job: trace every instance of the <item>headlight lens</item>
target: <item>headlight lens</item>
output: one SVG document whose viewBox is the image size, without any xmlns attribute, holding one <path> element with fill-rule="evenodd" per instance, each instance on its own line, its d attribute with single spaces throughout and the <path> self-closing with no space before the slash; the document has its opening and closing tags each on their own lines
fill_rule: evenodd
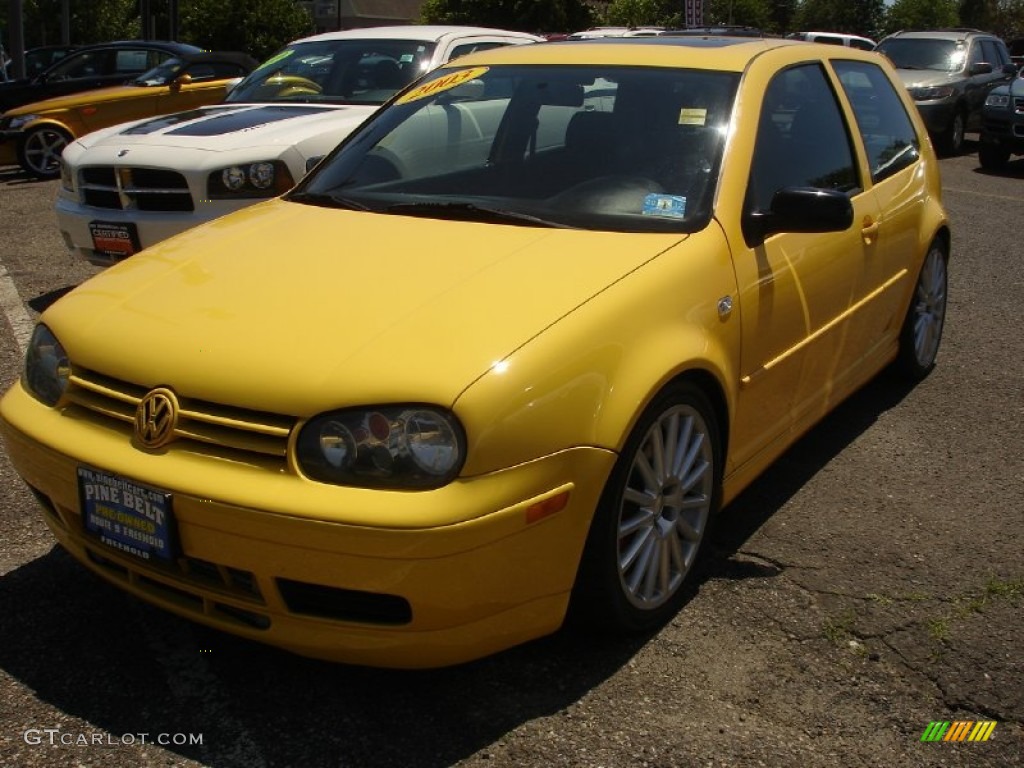
<svg viewBox="0 0 1024 768">
<path fill-rule="evenodd" d="M 423 489 L 441 487 L 455 478 L 465 458 L 463 430 L 454 415 L 444 410 L 427 406 L 409 405 L 335 411 L 313 417 L 300 431 L 296 446 L 298 465 L 307 476 L 318 481 L 348 486 L 403 489 Z"/>
<path fill-rule="evenodd" d="M 70 192 L 74 192 L 74 185 L 73 174 L 67 162 L 62 157 L 59 164 L 60 166 L 60 171 L 61 185 L 64 190 Z"/>
<path fill-rule="evenodd" d="M 45 325 L 39 324 L 35 328 L 27 351 L 22 379 L 24 387 L 35 397 L 48 406 L 54 406 L 60 401 L 66 389 L 71 369 L 66 352 L 53 334 Z"/>
<path fill-rule="evenodd" d="M 294 180 L 286 165 L 280 161 L 261 161 L 261 162 L 237 164 L 215 171 L 209 175 L 207 185 L 209 199 L 267 198 L 282 194 L 294 186 Z"/>
<path fill-rule="evenodd" d="M 985 106 L 1000 107 L 1004 108 L 1009 106 L 1010 102 L 1010 97 L 1008 93 L 990 93 L 987 97 L 985 102 Z"/>
<path fill-rule="evenodd" d="M 955 89 L 953 85 L 946 85 L 942 86 L 924 87 L 910 88 L 910 94 L 915 101 L 929 101 L 947 98 L 953 96 Z"/>
<path fill-rule="evenodd" d="M 4 122 L 5 122 L 4 128 L 8 130 L 18 130 L 29 123 L 39 119 L 39 114 L 28 114 L 26 115 L 18 115 L 7 118 Z"/>
</svg>

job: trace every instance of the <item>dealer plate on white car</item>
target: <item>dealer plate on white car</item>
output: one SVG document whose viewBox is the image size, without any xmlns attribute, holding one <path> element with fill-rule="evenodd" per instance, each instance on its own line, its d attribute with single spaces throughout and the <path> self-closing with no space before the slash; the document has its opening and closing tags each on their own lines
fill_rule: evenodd
<svg viewBox="0 0 1024 768">
<path fill-rule="evenodd" d="M 107 545 L 141 559 L 153 562 L 170 561 L 176 558 L 176 540 L 170 493 L 139 484 L 131 480 L 88 467 L 79 467 L 77 472 L 80 504 L 85 530 Z"/>
<path fill-rule="evenodd" d="M 136 225 L 132 222 L 122 223 L 91 221 L 89 227 L 95 251 L 118 259 L 128 257 L 141 250 L 140 242 Z"/>
</svg>

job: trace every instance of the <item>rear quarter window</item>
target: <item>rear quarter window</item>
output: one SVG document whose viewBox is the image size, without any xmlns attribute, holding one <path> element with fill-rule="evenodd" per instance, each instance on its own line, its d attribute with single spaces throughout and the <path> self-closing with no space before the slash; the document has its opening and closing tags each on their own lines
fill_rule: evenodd
<svg viewBox="0 0 1024 768">
<path fill-rule="evenodd" d="M 881 68 L 872 63 L 856 61 L 834 61 L 834 67 L 854 111 L 857 125 L 867 153 L 873 182 L 878 182 L 913 164 L 919 157 L 920 141 L 913 124 L 894 86 Z"/>
</svg>

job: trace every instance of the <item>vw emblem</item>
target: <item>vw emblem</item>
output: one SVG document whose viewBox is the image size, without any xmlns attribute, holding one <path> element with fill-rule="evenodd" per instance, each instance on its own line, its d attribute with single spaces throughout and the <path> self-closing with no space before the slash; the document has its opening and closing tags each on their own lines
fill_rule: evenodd
<svg viewBox="0 0 1024 768">
<path fill-rule="evenodd" d="M 130 150 L 128 149 L 122 149 L 117 152 L 117 157 L 123 157 L 128 154 Z"/>
<path fill-rule="evenodd" d="M 158 388 L 147 393 L 140 402 L 135 413 L 135 437 L 145 448 L 155 449 L 165 446 L 174 439 L 179 415 L 179 405 L 173 392 L 165 388 Z"/>
</svg>

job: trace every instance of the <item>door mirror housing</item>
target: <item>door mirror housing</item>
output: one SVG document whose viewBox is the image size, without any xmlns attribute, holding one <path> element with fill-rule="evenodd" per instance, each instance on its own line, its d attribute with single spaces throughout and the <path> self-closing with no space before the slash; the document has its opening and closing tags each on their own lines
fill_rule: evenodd
<svg viewBox="0 0 1024 768">
<path fill-rule="evenodd" d="M 747 245 L 754 246 L 773 234 L 785 232 L 811 233 L 834 232 L 847 230 L 853 223 L 853 207 L 849 197 L 845 193 L 834 190 L 808 187 L 789 187 L 775 192 L 768 211 L 753 211 L 744 216 L 743 229 Z"/>
</svg>

